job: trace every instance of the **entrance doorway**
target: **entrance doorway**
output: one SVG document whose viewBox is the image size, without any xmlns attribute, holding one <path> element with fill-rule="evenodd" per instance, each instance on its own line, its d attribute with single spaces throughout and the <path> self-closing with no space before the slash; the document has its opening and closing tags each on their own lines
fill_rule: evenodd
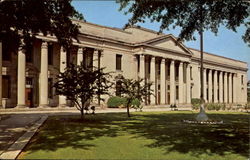
<svg viewBox="0 0 250 160">
<path fill-rule="evenodd" d="M 31 88 L 26 88 L 25 93 L 25 102 L 26 106 L 31 107 L 33 107 L 33 89 Z"/>
</svg>

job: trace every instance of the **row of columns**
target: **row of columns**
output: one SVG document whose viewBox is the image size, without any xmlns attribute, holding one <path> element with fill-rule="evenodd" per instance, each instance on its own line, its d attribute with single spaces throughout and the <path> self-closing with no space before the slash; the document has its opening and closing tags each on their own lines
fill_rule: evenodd
<svg viewBox="0 0 250 160">
<path fill-rule="evenodd" d="M 43 107 L 48 105 L 48 42 L 42 42 L 41 47 L 41 61 L 40 65 L 39 84 L 39 107 Z M 24 50 L 20 49 L 18 51 L 18 60 L 17 87 L 17 107 L 26 107 L 25 98 L 26 78 L 26 60 L 25 55 L 26 57 Z M 66 63 L 67 59 L 66 55 L 66 51 L 61 47 L 60 54 L 60 72 L 63 72 L 66 67 Z M 67 97 L 59 95 L 59 105 L 61 106 L 66 105 L 66 98 Z"/>
<path fill-rule="evenodd" d="M 48 105 L 48 42 L 42 42 L 41 47 L 41 61 L 40 65 L 39 84 L 39 107 L 49 106 Z M 19 48 L 18 55 L 18 60 L 17 87 L 17 107 L 24 107 L 26 106 L 25 99 L 26 77 L 26 61 L 25 54 L 24 50 L 20 49 Z M 60 53 L 60 72 L 64 72 L 64 71 L 67 66 L 67 52 L 61 46 Z M 98 50 L 94 50 L 93 57 L 93 66 L 98 67 L 99 65 L 99 52 Z M 77 53 L 77 64 L 79 65 L 83 60 L 83 48 L 79 47 Z M 65 106 L 67 105 L 66 98 L 65 96 L 61 95 L 59 95 L 59 106 Z"/>
<path fill-rule="evenodd" d="M 179 100 L 179 104 L 187 103 L 191 103 L 190 90 L 191 85 L 190 84 L 190 66 L 191 65 L 187 64 L 187 68 L 186 79 L 187 77 L 186 86 L 186 93 L 184 93 L 184 81 L 183 74 L 184 66 L 183 62 L 180 62 L 179 65 L 179 80 L 178 78 L 179 90 L 178 94 Z M 160 64 L 160 104 L 166 104 L 167 97 L 166 72 L 166 59 L 162 58 Z M 151 71 L 149 80 L 154 83 L 151 87 L 152 92 L 155 94 L 150 96 L 150 100 L 151 104 L 155 104 L 156 100 L 156 90 L 157 86 L 156 73 L 156 61 L 155 57 L 151 56 L 150 65 L 150 71 Z M 171 60 L 170 63 L 170 104 L 176 104 L 176 87 L 175 74 L 176 76 L 175 69 L 175 60 Z M 145 55 L 141 54 L 139 58 L 140 62 L 140 69 L 139 76 L 140 78 L 145 79 Z"/>
<path fill-rule="evenodd" d="M 214 70 L 208 69 L 204 69 L 203 73 L 204 77 L 204 82 L 203 80 L 204 85 L 204 89 L 203 92 L 205 101 L 211 103 L 211 102 L 218 103 L 232 103 L 236 102 L 236 74 L 232 73 L 225 72 L 221 71 Z M 207 74 L 208 76 L 208 84 L 206 80 L 207 78 Z M 208 91 L 208 96 L 207 93 L 207 89 Z M 208 70 L 208 75 L 207 72 L 207 70 Z M 219 75 L 219 80 L 218 78 Z"/>
</svg>

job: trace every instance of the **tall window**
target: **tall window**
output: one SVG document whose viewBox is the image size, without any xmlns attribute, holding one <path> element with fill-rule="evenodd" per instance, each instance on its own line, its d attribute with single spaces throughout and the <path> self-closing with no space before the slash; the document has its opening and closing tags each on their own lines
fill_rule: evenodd
<svg viewBox="0 0 250 160">
<path fill-rule="evenodd" d="M 53 96 L 53 78 L 48 78 L 48 98 L 51 98 L 52 100 Z"/>
<path fill-rule="evenodd" d="M 245 76 L 241 75 L 241 83 L 243 86 L 244 82 L 244 77 Z"/>
<path fill-rule="evenodd" d="M 122 55 L 117 54 L 116 57 L 116 70 L 122 70 Z"/>
<path fill-rule="evenodd" d="M 53 65 L 53 44 L 49 44 L 48 47 L 48 63 L 49 65 Z"/>
<path fill-rule="evenodd" d="M 2 90 L 3 88 L 2 93 L 2 97 L 5 98 L 10 98 L 10 94 L 11 92 L 10 91 L 11 87 L 10 89 L 11 82 L 10 84 L 11 80 L 10 82 L 10 76 L 6 75 L 3 75 L 2 78 Z"/>
</svg>

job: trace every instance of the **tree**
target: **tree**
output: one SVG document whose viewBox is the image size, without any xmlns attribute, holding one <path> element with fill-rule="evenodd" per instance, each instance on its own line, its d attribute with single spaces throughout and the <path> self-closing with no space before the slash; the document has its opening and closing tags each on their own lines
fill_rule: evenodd
<svg viewBox="0 0 250 160">
<path fill-rule="evenodd" d="M 83 19 L 83 16 L 76 11 L 71 5 L 71 0 L 20 0 L 15 1 L 11 0 L 1 0 L 0 3 L 0 41 L 5 41 L 9 45 L 14 49 L 20 47 L 18 46 L 26 47 L 31 44 L 33 39 L 39 34 L 48 35 L 53 35 L 57 37 L 58 41 L 65 49 L 70 48 L 72 43 L 73 39 L 77 40 L 77 36 L 79 32 L 79 25 L 73 24 L 71 18 Z M 21 39 L 23 39 L 23 44 L 21 43 Z"/>
<path fill-rule="evenodd" d="M 137 99 L 141 101 L 147 96 L 151 95 L 152 94 L 152 90 L 150 90 L 150 86 L 153 84 L 150 82 L 146 82 L 142 79 L 137 80 L 124 78 L 123 76 L 117 76 L 115 80 L 120 82 L 120 86 L 119 91 L 122 97 L 126 98 L 126 103 L 127 113 L 128 117 L 131 117 L 129 110 L 129 109 L 131 106 L 132 101 L 135 99 Z"/>
<path fill-rule="evenodd" d="M 129 21 L 125 27 L 133 25 L 139 22 L 145 22 L 146 17 L 152 22 L 156 21 L 161 23 L 160 32 L 161 32 L 165 29 L 169 29 L 170 26 L 174 27 L 181 27 L 181 29 L 178 40 L 180 41 L 185 40 L 195 40 L 194 33 L 196 31 L 198 31 L 200 35 L 201 64 L 200 76 L 201 78 L 201 96 L 200 94 L 201 101 L 200 112 L 196 119 L 199 121 L 204 121 L 209 120 L 204 110 L 203 83 L 203 30 L 210 30 L 216 34 L 217 34 L 219 26 L 224 24 L 227 28 L 236 32 L 236 28 L 243 24 L 248 28 L 245 33 L 242 37 L 245 42 L 250 46 L 250 20 L 249 22 L 250 11 L 249 13 L 250 8 L 249 1 L 243 0 L 194 0 L 190 1 L 184 0 L 137 0 L 132 2 L 129 0 L 119 0 L 120 6 L 120 10 L 128 8 L 125 14 L 129 13 L 133 14 Z"/>
<path fill-rule="evenodd" d="M 250 80 L 248 80 L 247 85 L 247 101 L 249 104 L 250 100 Z"/>
<path fill-rule="evenodd" d="M 94 67 L 86 67 L 82 62 L 81 65 L 77 65 L 71 64 L 66 68 L 64 72 L 60 73 L 58 77 L 58 81 L 53 85 L 56 89 L 56 94 L 59 95 L 63 95 L 67 97 L 67 99 L 72 101 L 76 107 L 81 113 L 81 117 L 83 120 L 84 116 L 84 110 L 86 106 L 93 98 L 97 98 L 99 95 L 103 95 L 108 94 L 108 89 L 113 86 L 112 85 L 112 84 L 108 79 L 112 78 L 111 77 L 109 73 L 105 73 L 103 72 L 103 68 L 98 69 Z"/>
</svg>

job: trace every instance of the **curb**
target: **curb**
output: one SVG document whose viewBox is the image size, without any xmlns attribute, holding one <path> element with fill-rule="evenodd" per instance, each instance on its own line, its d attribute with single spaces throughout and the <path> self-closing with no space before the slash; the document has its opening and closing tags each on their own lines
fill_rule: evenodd
<svg viewBox="0 0 250 160">
<path fill-rule="evenodd" d="M 0 155 L 0 159 L 16 159 L 19 154 L 20 154 L 22 150 L 28 143 L 34 135 L 40 126 L 45 122 L 48 117 L 46 114 L 45 116 L 41 117 L 29 130 L 25 133 L 15 142 L 5 151 Z"/>
</svg>

